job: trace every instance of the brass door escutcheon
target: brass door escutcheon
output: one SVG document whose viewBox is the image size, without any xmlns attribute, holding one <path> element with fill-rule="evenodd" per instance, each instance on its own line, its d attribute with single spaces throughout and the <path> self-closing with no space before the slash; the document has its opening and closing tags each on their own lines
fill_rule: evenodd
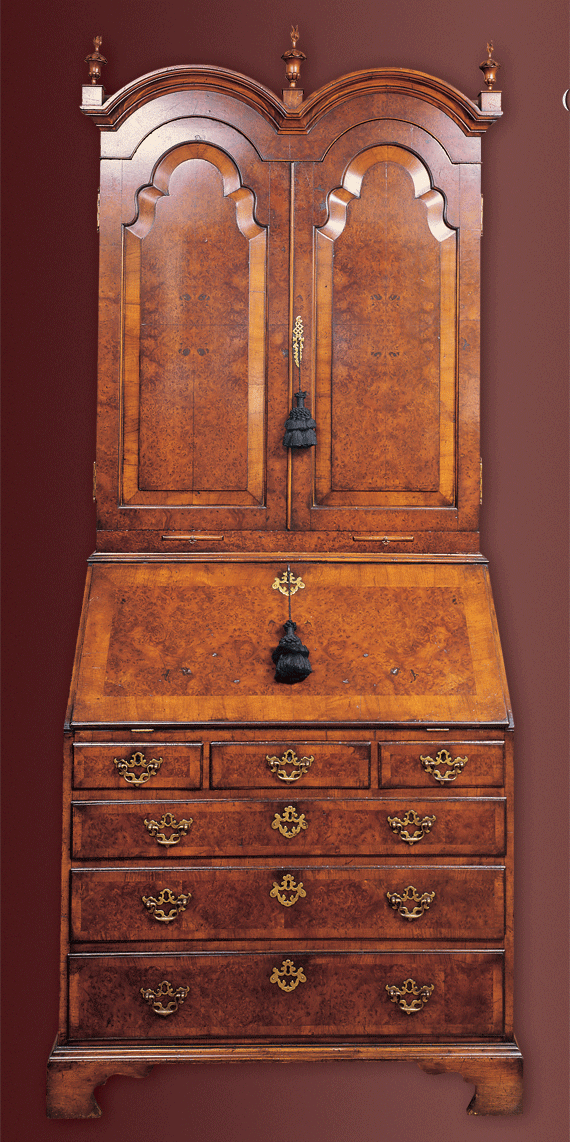
<svg viewBox="0 0 570 1142">
<path fill-rule="evenodd" d="M 284 874 L 281 884 L 278 885 L 276 881 L 273 882 L 273 887 L 270 892 L 270 897 L 275 898 L 285 907 L 289 907 L 295 904 L 299 898 L 306 897 L 306 891 L 304 890 L 303 883 L 296 884 L 294 877 L 290 874 Z M 289 898 L 283 895 L 284 891 L 293 893 Z"/>
<path fill-rule="evenodd" d="M 285 837 L 289 839 L 294 837 L 299 834 L 301 830 L 305 830 L 309 827 L 304 814 L 298 815 L 295 807 L 290 805 L 284 809 L 283 814 L 275 813 L 274 819 L 271 824 L 272 828 L 277 830 Z M 287 828 L 290 823 L 292 828 Z"/>
<path fill-rule="evenodd" d="M 424 892 L 421 896 L 413 886 L 409 886 L 400 894 L 388 891 L 386 895 L 392 909 L 396 911 L 404 918 L 410 921 L 417 919 L 423 915 L 435 898 L 435 892 Z M 407 901 L 414 900 L 414 907 L 410 910 L 407 906 Z"/>
<path fill-rule="evenodd" d="M 422 1010 L 429 999 L 434 989 L 434 984 L 418 986 L 412 978 L 404 981 L 400 987 L 393 985 L 386 985 L 386 991 L 388 992 L 391 1002 L 397 1003 L 401 1010 L 410 1015 Z M 409 994 L 414 996 L 410 1003 L 407 1003 L 406 998 Z"/>
<path fill-rule="evenodd" d="M 141 786 L 157 773 L 163 762 L 163 758 L 147 761 L 143 753 L 139 751 L 135 751 L 129 760 L 114 758 L 114 764 L 120 774 L 128 784 L 135 786 Z M 138 775 L 133 771 L 137 767 L 141 767 L 141 771 Z"/>
<path fill-rule="evenodd" d="M 141 897 L 143 903 L 148 911 L 156 921 L 167 923 L 172 922 L 179 914 L 185 910 L 192 894 L 180 894 L 177 898 L 170 889 L 162 889 L 157 897 Z M 163 906 L 170 905 L 170 911 L 166 912 Z"/>
<path fill-rule="evenodd" d="M 304 757 L 299 760 L 293 749 L 289 748 L 279 760 L 279 757 L 266 755 L 266 760 L 271 771 L 274 774 L 282 781 L 288 783 L 296 781 L 301 777 L 305 775 L 314 760 L 314 756 L 308 757 Z M 294 766 L 292 772 L 288 773 L 286 771 L 285 766 Z"/>
<path fill-rule="evenodd" d="M 408 810 L 401 819 L 397 817 L 387 817 L 387 820 L 394 833 L 400 836 L 403 841 L 411 845 L 416 843 L 422 839 L 430 830 L 436 819 L 436 816 L 425 816 L 421 819 L 414 810 Z M 408 825 L 415 825 L 415 831 L 412 835 L 408 830 Z"/>
<path fill-rule="evenodd" d="M 435 760 L 428 756 L 420 755 L 420 760 L 425 771 L 434 777 L 436 781 L 442 784 L 452 783 L 462 771 L 468 761 L 468 757 L 452 759 L 451 755 L 446 749 L 442 749 L 437 754 Z M 446 772 L 443 774 L 435 767 L 438 766 L 447 766 Z"/>
<path fill-rule="evenodd" d="M 280 969 L 275 967 L 270 978 L 270 983 L 277 983 L 280 989 L 286 992 L 291 992 L 301 983 L 307 982 L 302 968 L 295 969 L 292 961 L 287 959 L 283 961 Z"/>
<path fill-rule="evenodd" d="M 179 843 L 183 834 L 187 834 L 193 822 L 193 818 L 187 819 L 183 819 L 177 823 L 172 813 L 166 813 L 161 818 L 159 822 L 152 820 L 145 819 L 144 824 L 151 836 L 154 836 L 158 844 L 165 846 L 171 846 Z M 159 832 L 159 829 L 170 828 L 175 830 L 168 839 L 164 832 Z"/>
<path fill-rule="evenodd" d="M 141 988 L 140 993 L 145 1001 L 150 1005 L 155 1013 L 160 1016 L 168 1016 L 174 1013 L 185 1000 L 190 990 L 189 986 L 182 986 L 174 990 L 171 984 L 167 981 L 163 981 L 157 989 L 149 989 Z M 165 1007 L 162 1003 L 162 997 L 169 997 L 169 1001 Z"/>
</svg>

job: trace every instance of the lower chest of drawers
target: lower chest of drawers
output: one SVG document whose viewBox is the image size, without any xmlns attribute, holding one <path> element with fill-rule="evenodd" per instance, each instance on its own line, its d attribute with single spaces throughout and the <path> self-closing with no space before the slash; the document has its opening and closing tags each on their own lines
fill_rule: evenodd
<svg viewBox="0 0 570 1142">
<path fill-rule="evenodd" d="M 279 741 L 78 741 L 74 750 L 74 799 L 71 806 L 70 951 L 68 958 L 68 1034 L 70 1040 L 289 1040 L 381 1037 L 419 1040 L 501 1036 L 504 1016 L 505 851 L 506 829 L 502 742 L 433 740 L 334 741 L 293 738 Z"/>
</svg>

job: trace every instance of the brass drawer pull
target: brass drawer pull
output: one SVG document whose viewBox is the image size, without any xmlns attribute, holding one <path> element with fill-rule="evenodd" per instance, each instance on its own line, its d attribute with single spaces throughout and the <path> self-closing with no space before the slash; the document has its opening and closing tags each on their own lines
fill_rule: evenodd
<svg viewBox="0 0 570 1142">
<path fill-rule="evenodd" d="M 135 786 L 141 786 L 157 773 L 163 762 L 163 758 L 147 761 L 143 753 L 137 750 L 128 761 L 124 759 L 114 759 L 114 764 L 120 774 L 128 784 Z M 144 767 L 138 775 L 133 771 L 136 767 Z"/>
<path fill-rule="evenodd" d="M 395 985 L 386 985 L 386 989 L 389 995 L 391 1002 L 397 1003 L 401 1010 L 409 1015 L 414 1014 L 421 1010 L 425 1005 L 429 999 L 434 989 L 434 984 L 418 986 L 413 979 L 409 978 L 399 988 Z M 407 995 L 413 995 L 414 997 L 409 1004 L 405 1001 Z"/>
<path fill-rule="evenodd" d="M 270 983 L 277 983 L 280 989 L 286 992 L 291 992 L 301 983 L 306 982 L 306 977 L 303 972 L 302 968 L 295 969 L 292 961 L 288 959 L 283 961 L 280 969 L 275 967 L 270 978 Z M 291 982 L 286 981 L 291 980 Z"/>
<path fill-rule="evenodd" d="M 394 833 L 398 835 L 406 843 L 412 845 L 420 841 L 429 832 L 436 819 L 436 816 L 425 816 L 421 819 L 414 810 L 408 810 L 401 819 L 397 817 L 388 817 L 387 820 Z M 415 825 L 415 830 L 412 835 L 408 830 L 408 825 Z"/>
<path fill-rule="evenodd" d="M 266 760 L 271 772 L 284 782 L 289 783 L 296 781 L 301 777 L 305 775 L 314 760 L 314 756 L 308 757 L 304 757 L 299 760 L 293 749 L 288 749 L 280 759 L 276 756 L 272 756 L 266 755 Z M 288 766 L 294 766 L 292 772 L 287 773 L 285 767 Z"/>
<path fill-rule="evenodd" d="M 192 894 L 180 894 L 177 898 L 170 889 L 162 889 L 156 898 L 151 896 L 147 897 L 141 897 L 143 903 L 148 911 L 156 921 L 167 923 L 172 922 L 179 914 L 185 910 Z M 166 912 L 163 905 L 170 905 L 170 911 Z"/>
<path fill-rule="evenodd" d="M 289 907 L 295 904 L 299 898 L 303 898 L 307 895 L 302 882 L 296 883 L 294 877 L 290 874 L 284 874 L 281 884 L 278 885 L 276 881 L 273 882 L 273 887 L 270 892 L 270 897 L 275 898 L 285 907 Z M 288 898 L 282 894 L 285 892 L 291 892 L 292 896 Z"/>
<path fill-rule="evenodd" d="M 165 846 L 171 846 L 177 844 L 181 839 L 182 835 L 187 834 L 193 822 L 193 818 L 187 819 L 183 819 L 177 823 L 172 813 L 166 813 L 161 818 L 159 822 L 152 820 L 145 819 L 144 824 L 150 834 L 156 838 L 158 844 Z M 166 827 L 175 830 L 168 839 L 164 832 L 159 832 L 159 829 L 165 829 Z"/>
<path fill-rule="evenodd" d="M 435 892 L 424 892 L 421 896 L 413 886 L 409 886 L 400 894 L 388 891 L 386 895 L 392 909 L 396 911 L 404 918 L 410 921 L 417 919 L 422 916 L 424 912 L 428 910 L 435 897 Z M 414 900 L 414 907 L 410 910 L 407 906 L 407 901 Z"/>
<path fill-rule="evenodd" d="M 140 993 L 145 1001 L 151 1006 L 155 1014 L 166 1017 L 173 1014 L 185 1000 L 189 992 L 189 986 L 182 986 L 174 990 L 171 984 L 167 981 L 163 981 L 156 990 L 141 988 Z M 164 1007 L 162 1003 L 162 997 L 170 997 L 170 1001 Z"/>
<path fill-rule="evenodd" d="M 274 818 L 271 824 L 272 829 L 278 830 L 283 836 L 289 839 L 294 837 L 299 834 L 301 830 L 305 830 L 309 827 L 304 814 L 298 815 L 296 809 L 290 805 L 284 809 L 283 814 L 275 813 Z M 291 824 L 291 828 L 287 827 Z"/>
<path fill-rule="evenodd" d="M 435 760 L 428 756 L 420 755 L 420 760 L 425 771 L 432 776 L 441 784 L 448 784 L 455 780 L 462 771 L 468 761 L 468 757 L 452 759 L 451 755 L 446 749 L 442 749 L 437 754 Z M 443 774 L 435 767 L 439 765 L 447 767 L 446 772 Z"/>
</svg>

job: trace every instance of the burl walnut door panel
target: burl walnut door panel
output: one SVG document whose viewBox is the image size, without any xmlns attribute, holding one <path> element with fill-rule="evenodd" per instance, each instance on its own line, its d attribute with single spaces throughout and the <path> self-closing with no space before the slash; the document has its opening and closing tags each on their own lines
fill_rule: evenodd
<svg viewBox="0 0 570 1142">
<path fill-rule="evenodd" d="M 406 853 L 461 855 L 465 854 L 498 855 L 504 851 L 505 825 L 505 802 L 503 798 L 421 799 L 411 795 L 405 799 L 331 800 L 312 799 L 184 801 L 178 800 L 139 802 L 83 802 L 72 805 L 73 856 L 78 859 L 166 857 L 174 859 L 189 856 L 233 856 L 298 855 L 391 854 L 401 856 Z"/>
<path fill-rule="evenodd" d="M 265 352 L 267 229 L 254 220 L 254 193 L 242 185 L 237 165 L 219 148 L 195 142 L 182 145 L 166 155 L 155 171 L 152 186 L 139 191 L 137 221 L 124 229 L 124 365 L 123 504 L 128 505 L 260 507 L 264 500 Z"/>
<path fill-rule="evenodd" d="M 429 173 L 417 157 L 401 147 L 378 146 L 359 153 L 345 171 L 341 186 L 330 190 L 328 221 L 315 232 L 317 291 L 317 421 L 331 448 L 317 451 L 316 505 L 351 508 L 450 506 L 455 498 L 455 358 L 456 234 L 443 220 L 444 200 L 440 192 L 431 189 Z"/>
<path fill-rule="evenodd" d="M 501 942 L 504 931 L 504 868 L 498 867 L 425 866 L 420 863 L 410 866 L 333 868 L 307 867 L 204 868 L 180 867 L 121 869 L 74 869 L 71 874 L 71 939 L 76 942 L 169 941 L 200 939 L 279 939 L 281 935 L 291 938 L 433 940 L 477 939 Z"/>
<path fill-rule="evenodd" d="M 501 1033 L 503 1014 L 503 958 L 500 952 L 461 953 L 290 953 L 286 950 L 276 953 L 145 956 L 71 956 L 69 962 L 69 1034 L 71 1039 L 129 1039 L 152 1040 L 187 1038 L 249 1039 L 267 1037 L 294 1039 L 304 1036 L 387 1036 L 399 1038 L 495 1036 Z"/>
</svg>

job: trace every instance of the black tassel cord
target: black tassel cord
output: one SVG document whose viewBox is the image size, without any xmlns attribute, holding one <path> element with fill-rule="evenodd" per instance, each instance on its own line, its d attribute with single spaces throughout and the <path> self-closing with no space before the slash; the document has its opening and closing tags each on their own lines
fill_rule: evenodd
<svg viewBox="0 0 570 1142">
<path fill-rule="evenodd" d="M 303 325 L 300 315 L 296 319 L 292 338 L 293 356 L 298 369 L 299 385 L 298 391 L 294 395 L 296 404 L 291 410 L 289 417 L 286 422 L 283 443 L 285 447 L 296 448 L 302 448 L 314 446 L 317 442 L 316 431 L 316 422 L 311 416 L 309 409 L 305 408 L 304 402 L 308 395 L 306 391 L 301 390 L 301 364 L 304 341 Z"/>
<path fill-rule="evenodd" d="M 295 632 L 297 624 L 291 619 L 291 574 L 289 565 L 287 571 L 289 617 L 284 626 L 285 633 L 271 656 L 276 666 L 275 681 L 290 684 L 302 681 L 313 671 L 309 661 L 309 650 L 301 641 Z"/>
</svg>

